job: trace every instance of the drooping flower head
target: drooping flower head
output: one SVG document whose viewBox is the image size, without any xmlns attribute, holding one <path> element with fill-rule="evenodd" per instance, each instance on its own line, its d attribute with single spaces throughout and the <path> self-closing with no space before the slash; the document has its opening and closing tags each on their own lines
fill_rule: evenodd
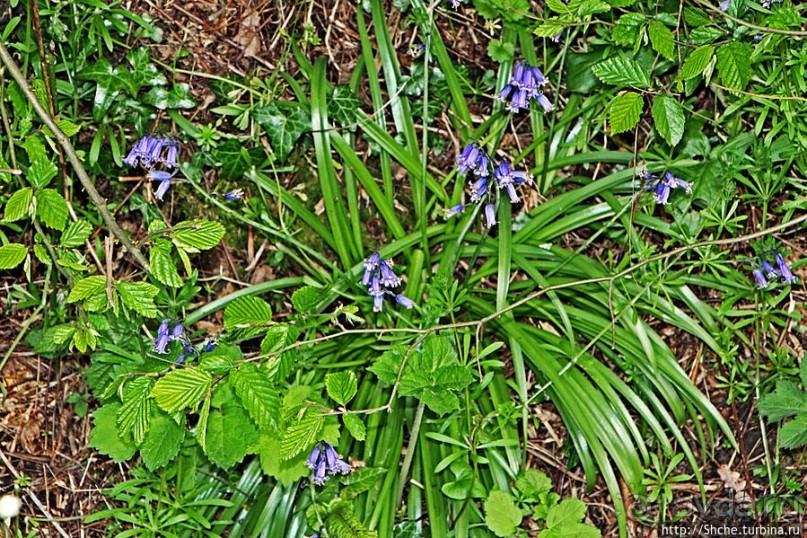
<svg viewBox="0 0 807 538">
<path fill-rule="evenodd" d="M 314 484 L 319 485 L 324 484 L 330 476 L 337 475 L 345 475 L 351 472 L 352 468 L 342 458 L 331 445 L 321 440 L 312 450 L 306 464 L 313 472 L 311 479 Z"/>
<path fill-rule="evenodd" d="M 783 284 L 792 284 L 798 282 L 798 278 L 793 274 L 783 255 L 779 251 L 773 250 L 776 268 L 767 260 L 763 260 L 754 268 L 752 272 L 759 289 L 764 289 L 772 282 L 779 278 Z"/>
<path fill-rule="evenodd" d="M 224 198 L 229 201 L 236 201 L 241 199 L 244 195 L 244 191 L 241 189 L 234 189 L 224 194 Z"/>
<path fill-rule="evenodd" d="M 383 300 L 385 295 L 390 295 L 395 296 L 397 302 L 408 308 L 414 307 L 414 302 L 402 295 L 392 292 L 390 288 L 397 288 L 402 282 L 393 269 L 393 263 L 391 259 L 382 259 L 379 253 L 375 252 L 371 256 L 364 260 L 364 269 L 362 277 L 359 283 L 364 286 L 368 287 L 368 293 L 373 299 L 374 304 L 373 308 L 374 312 L 380 312 L 383 308 Z"/>
<path fill-rule="evenodd" d="M 656 177 L 645 170 L 644 177 L 646 191 L 654 190 L 654 199 L 657 204 L 667 204 L 672 190 L 676 188 L 683 188 L 687 193 L 691 193 L 692 184 L 673 176 L 670 172 L 666 172 L 663 177 Z"/>
<path fill-rule="evenodd" d="M 501 102 L 506 104 L 506 110 L 514 112 L 529 108 L 529 102 L 534 99 L 538 101 L 547 113 L 555 108 L 543 93 L 543 88 L 548 82 L 540 69 L 523 61 L 516 64 L 513 74 L 508 84 L 497 94 L 496 99 Z"/>
<path fill-rule="evenodd" d="M 781 277 L 783 283 L 788 284 L 794 283 L 798 281 L 798 279 L 792 272 L 790 268 L 786 262 L 783 256 L 778 252 L 776 252 L 775 260 L 778 269 L 778 273 Z"/>
<path fill-rule="evenodd" d="M 172 184 L 172 179 L 176 173 L 176 171 L 170 172 L 159 170 L 149 170 L 146 176 L 149 181 L 158 181 L 159 184 L 154 194 L 157 199 L 162 201 Z"/>
<path fill-rule="evenodd" d="M 180 150 L 180 146 L 176 138 L 157 134 L 159 135 L 144 135 L 132 148 L 123 162 L 132 167 L 141 166 L 147 170 L 146 177 L 149 181 L 160 181 L 155 193 L 155 197 L 162 201 L 165 195 L 171 186 L 171 181 L 178 171 L 179 167 L 177 160 Z"/>
<path fill-rule="evenodd" d="M 719 9 L 725 12 L 727 11 L 732 2 L 732 0 L 722 0 L 719 4 Z"/>
<path fill-rule="evenodd" d="M 466 146 L 458 157 L 457 162 L 457 169 L 459 173 L 464 175 L 472 171 L 476 176 L 484 177 L 489 175 L 489 170 L 490 160 L 485 150 L 478 146 L 476 142 L 471 142 Z"/>
</svg>

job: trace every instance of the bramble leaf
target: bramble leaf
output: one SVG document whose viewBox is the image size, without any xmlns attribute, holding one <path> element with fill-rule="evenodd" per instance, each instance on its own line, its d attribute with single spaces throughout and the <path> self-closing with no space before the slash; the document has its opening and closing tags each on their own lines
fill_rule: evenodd
<svg viewBox="0 0 807 538">
<path fill-rule="evenodd" d="M 807 414 L 807 391 L 800 390 L 796 384 L 789 381 L 779 381 L 776 385 L 776 391 L 764 395 L 759 399 L 758 406 L 759 411 L 773 421 L 777 421 L 790 416 L 798 414 Z"/>
</svg>

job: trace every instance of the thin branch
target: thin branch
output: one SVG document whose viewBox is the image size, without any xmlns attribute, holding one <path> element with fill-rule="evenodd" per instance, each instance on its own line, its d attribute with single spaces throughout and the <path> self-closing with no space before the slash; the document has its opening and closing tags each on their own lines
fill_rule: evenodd
<svg viewBox="0 0 807 538">
<path fill-rule="evenodd" d="M 42 121 L 52 132 L 67 155 L 79 179 L 90 198 L 97 208 L 110 231 L 131 254 L 136 261 L 149 272 L 150 267 L 147 259 L 138 247 L 134 245 L 126 233 L 117 223 L 106 207 L 106 201 L 95 188 L 91 179 L 84 168 L 75 150 L 69 140 L 51 116 L 40 103 L 32 91 L 26 79 L 7 49 L 0 41 L 0 59 L 15 80 Z"/>
</svg>

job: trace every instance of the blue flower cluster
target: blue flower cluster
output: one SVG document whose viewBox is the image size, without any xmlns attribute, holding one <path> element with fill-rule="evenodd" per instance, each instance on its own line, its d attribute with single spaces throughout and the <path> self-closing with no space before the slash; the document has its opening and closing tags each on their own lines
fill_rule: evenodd
<svg viewBox="0 0 807 538">
<path fill-rule="evenodd" d="M 477 143 L 473 142 L 466 146 L 457 161 L 457 169 L 459 173 L 464 174 L 471 172 L 477 177 L 470 185 L 470 196 L 473 203 L 487 202 L 484 208 L 486 227 L 490 228 L 496 224 L 496 209 L 493 191 L 503 190 L 507 192 L 511 203 L 518 203 L 520 199 L 515 187 L 522 184 L 531 183 L 531 176 L 527 171 L 514 171 L 506 160 L 494 166 L 492 174 L 493 181 L 491 181 L 491 168 L 492 162 L 485 150 L 479 147 Z M 449 217 L 462 213 L 466 207 L 463 203 L 450 208 L 447 212 Z"/>
<path fill-rule="evenodd" d="M 777 267 L 775 268 L 766 260 L 761 261 L 760 267 L 754 268 L 753 273 L 759 289 L 765 289 L 769 284 L 769 282 L 777 278 L 781 278 L 782 283 L 787 284 L 791 284 L 797 282 L 798 278 L 794 275 L 783 257 L 779 252 L 775 252 L 775 262 Z"/>
<path fill-rule="evenodd" d="M 383 308 L 383 299 L 385 295 L 392 295 L 398 303 L 408 309 L 410 309 L 414 306 L 415 302 L 402 294 L 396 294 L 388 288 L 395 288 L 401 284 L 401 280 L 392 269 L 394 263 L 389 259 L 381 259 L 380 255 L 377 251 L 368 258 L 364 260 L 364 272 L 359 284 L 368 287 L 368 294 L 373 297 L 374 303 L 373 312 L 381 312 Z"/>
<path fill-rule="evenodd" d="M 541 70 L 537 67 L 532 66 L 522 61 L 515 66 L 513 75 L 508 84 L 497 94 L 496 99 L 501 102 L 507 102 L 506 110 L 514 112 L 529 108 L 530 101 L 534 99 L 542 106 L 545 112 L 551 112 L 554 107 L 543 92 L 543 88 L 548 82 Z"/>
<path fill-rule="evenodd" d="M 177 158 L 180 152 L 180 147 L 175 137 L 159 135 L 144 135 L 133 147 L 123 162 L 132 167 L 142 166 L 148 170 L 146 177 L 150 181 L 159 181 L 159 185 L 155 192 L 155 198 L 162 200 L 170 187 L 172 178 L 176 175 L 178 168 Z"/>
<path fill-rule="evenodd" d="M 182 364 L 188 355 L 196 355 L 197 351 L 190 341 L 181 322 L 175 322 L 171 328 L 173 321 L 171 318 L 166 318 L 161 323 L 158 329 L 153 351 L 158 354 L 169 354 L 167 348 L 169 343 L 173 341 L 179 341 L 182 346 L 182 352 L 175 362 L 175 364 Z M 215 338 L 209 338 L 203 343 L 202 348 L 203 352 L 208 352 L 213 350 L 218 344 Z"/>
<path fill-rule="evenodd" d="M 690 183 L 675 177 L 670 172 L 666 172 L 662 177 L 655 177 L 646 170 L 643 176 L 645 183 L 645 191 L 654 191 L 654 199 L 657 204 L 667 204 L 671 190 L 677 188 L 683 188 L 687 193 L 691 193 L 692 185 Z"/>
<path fill-rule="evenodd" d="M 311 479 L 314 484 L 323 485 L 330 476 L 338 474 L 343 475 L 349 474 L 352 469 L 348 462 L 347 464 L 331 445 L 321 440 L 313 449 L 307 461 L 307 466 L 314 472 Z"/>
</svg>

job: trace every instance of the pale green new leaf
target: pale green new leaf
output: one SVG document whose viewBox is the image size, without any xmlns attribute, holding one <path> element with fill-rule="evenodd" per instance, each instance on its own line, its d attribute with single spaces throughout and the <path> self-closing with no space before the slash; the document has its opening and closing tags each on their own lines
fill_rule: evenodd
<svg viewBox="0 0 807 538">
<path fill-rule="evenodd" d="M 72 248 L 82 245 L 89 236 L 92 231 L 92 225 L 87 221 L 83 219 L 80 219 L 67 227 L 62 234 L 60 240 L 61 247 Z"/>
<path fill-rule="evenodd" d="M 272 313 L 271 308 L 267 302 L 258 297 L 252 296 L 238 297 L 226 307 L 224 314 L 224 326 L 225 330 L 248 328 L 258 326 L 266 326 L 270 324 L 272 320 Z"/>
<path fill-rule="evenodd" d="M 85 278 L 76 282 L 75 283 L 67 299 L 68 303 L 71 303 L 87 299 L 93 296 L 103 294 L 106 292 L 107 280 L 105 276 L 96 275 Z"/>
<path fill-rule="evenodd" d="M 712 58 L 715 49 L 710 45 L 705 45 L 694 50 L 686 59 L 680 71 L 679 78 L 684 81 L 694 78 L 704 72 Z"/>
<path fill-rule="evenodd" d="M 10 269 L 15 267 L 21 263 L 26 257 L 28 250 L 25 245 L 12 243 L 6 245 L 0 246 L 0 269 Z"/>
<path fill-rule="evenodd" d="M 238 369 L 230 374 L 230 381 L 236 393 L 242 402 L 243 406 L 261 430 L 274 427 L 280 412 L 281 402 L 279 392 L 270 379 L 266 370 L 252 363 L 243 363 Z"/>
<path fill-rule="evenodd" d="M 643 109 L 643 101 L 642 96 L 634 92 L 625 92 L 618 95 L 612 100 L 609 110 L 609 122 L 612 133 L 616 134 L 627 131 L 635 127 L 640 120 Z"/>
<path fill-rule="evenodd" d="M 342 417 L 344 425 L 356 441 L 364 441 L 366 437 L 366 428 L 363 421 L 355 414 L 344 414 Z"/>
<path fill-rule="evenodd" d="M 31 184 L 38 188 L 42 188 L 48 185 L 53 178 L 57 175 L 58 171 L 57 167 L 47 158 L 38 158 L 29 166 L 26 172 L 26 177 Z"/>
<path fill-rule="evenodd" d="M 521 512 L 516 505 L 513 497 L 507 493 L 499 490 L 493 490 L 488 496 L 484 503 L 485 519 L 485 524 L 496 536 L 503 537 L 509 537 L 514 535 L 523 518 Z"/>
<path fill-rule="evenodd" d="M 44 189 L 36 193 L 36 211 L 39 218 L 46 226 L 58 230 L 64 230 L 69 215 L 68 206 L 63 196 L 54 189 Z"/>
<path fill-rule="evenodd" d="M 116 288 L 120 295 L 123 304 L 128 308 L 133 310 L 144 317 L 153 318 L 158 317 L 158 311 L 154 303 L 153 298 L 159 293 L 159 289 L 155 286 L 146 282 L 119 282 Z"/>
<path fill-rule="evenodd" d="M 149 430 L 140 449 L 142 459 L 144 464 L 149 470 L 153 471 L 168 464 L 178 454 L 185 435 L 184 416 L 181 424 L 177 424 L 172 418 L 164 414 L 159 414 L 152 418 Z"/>
<path fill-rule="evenodd" d="M 177 270 L 176 265 L 171 257 L 171 244 L 167 241 L 158 241 L 153 246 L 150 253 L 150 262 L 152 274 L 162 283 L 171 287 L 182 287 L 183 282 Z"/>
<path fill-rule="evenodd" d="M 592 71 L 602 82 L 619 86 L 632 86 L 642 88 L 646 88 L 650 86 L 650 78 L 646 70 L 636 61 L 632 59 L 621 57 L 614 57 L 605 60 L 593 66 Z"/>
<path fill-rule="evenodd" d="M 170 235 L 179 246 L 186 249 L 208 250 L 218 245 L 225 234 L 225 229 L 220 223 L 202 219 L 196 219 L 188 221 L 183 221 L 176 224 Z"/>
<path fill-rule="evenodd" d="M 312 447 L 319 437 L 325 422 L 325 417 L 319 414 L 318 411 L 309 410 L 302 419 L 292 424 L 287 430 L 281 441 L 280 459 L 289 460 L 302 452 L 306 449 Z"/>
<path fill-rule="evenodd" d="M 13 194 L 6 204 L 3 221 L 8 222 L 14 222 L 30 216 L 33 203 L 33 191 L 30 187 L 26 187 Z"/>
<path fill-rule="evenodd" d="M 162 409 L 168 413 L 174 413 L 189 407 L 195 409 L 198 403 L 212 386 L 213 378 L 209 372 L 200 368 L 186 368 L 173 371 L 158 380 L 151 391 L 151 395 Z"/>
<path fill-rule="evenodd" d="M 744 90 L 752 76 L 751 60 L 754 50 L 750 45 L 737 41 L 733 41 L 721 46 L 717 50 L 717 68 L 721 79 L 726 87 Z"/>
<path fill-rule="evenodd" d="M 625 46 L 633 46 L 636 42 L 640 34 L 641 29 L 646 20 L 644 16 L 638 13 L 628 13 L 621 16 L 617 21 L 612 30 L 612 38 L 615 43 Z"/>
<path fill-rule="evenodd" d="M 294 307 L 297 312 L 305 314 L 314 313 L 314 309 L 323 297 L 323 293 L 321 289 L 311 286 L 304 286 L 294 292 L 291 299 Z"/>
<path fill-rule="evenodd" d="M 667 59 L 672 60 L 675 54 L 674 39 L 672 31 L 660 21 L 654 20 L 648 25 L 648 33 L 651 43 L 653 49 Z"/>
<path fill-rule="evenodd" d="M 246 454 L 248 449 L 254 445 L 259 440 L 259 432 L 252 423 L 242 407 L 238 405 L 230 404 L 224 406 L 221 411 L 214 410 L 210 412 L 206 422 L 206 432 L 205 453 L 211 461 L 223 469 L 227 469 L 242 461 Z"/>
<path fill-rule="evenodd" d="M 328 396 L 338 403 L 339 405 L 344 406 L 356 395 L 357 389 L 357 378 L 354 372 L 348 370 L 327 374 L 325 378 L 325 384 Z"/>
<path fill-rule="evenodd" d="M 145 377 L 138 377 L 126 384 L 123 393 L 123 403 L 117 414 L 117 425 L 122 437 L 131 434 L 137 447 L 141 445 L 148 430 L 153 407 L 153 402 L 149 395 L 153 385 L 152 379 Z"/>
<path fill-rule="evenodd" d="M 653 101 L 652 112 L 656 129 L 669 145 L 674 147 L 681 139 L 684 133 L 685 125 L 685 119 L 683 109 L 681 105 L 674 97 L 660 95 L 655 97 Z"/>
<path fill-rule="evenodd" d="M 134 456 L 136 449 L 133 443 L 127 442 L 121 438 L 118 430 L 116 417 L 121 405 L 117 403 L 113 403 L 104 405 L 93 412 L 93 427 L 90 434 L 90 441 L 89 445 L 99 451 L 98 452 L 111 458 L 117 463 L 128 460 Z"/>
</svg>

